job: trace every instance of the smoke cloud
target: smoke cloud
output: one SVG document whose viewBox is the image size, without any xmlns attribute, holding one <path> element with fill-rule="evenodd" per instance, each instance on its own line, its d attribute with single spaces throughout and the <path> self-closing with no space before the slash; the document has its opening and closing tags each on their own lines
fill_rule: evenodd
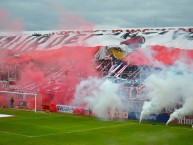
<svg viewBox="0 0 193 145">
<path fill-rule="evenodd" d="M 11 18 L 11 14 L 9 13 L 10 12 L 2 8 L 0 8 L 0 23 L 1 21 L 0 26 L 0 30 L 14 32 L 21 32 L 23 28 L 21 21 L 17 19 L 13 19 Z"/>
<path fill-rule="evenodd" d="M 70 104 L 73 98 L 76 85 L 80 82 L 82 78 L 86 78 L 90 76 L 94 76 L 98 75 L 94 68 L 95 62 L 93 61 L 95 50 L 99 49 L 94 47 L 93 48 L 80 46 L 78 42 L 76 44 L 76 38 L 71 38 L 68 43 L 74 42 L 74 46 L 56 46 L 52 47 L 52 50 L 45 50 L 44 45 L 46 41 L 41 41 L 42 47 L 37 50 L 38 41 L 38 36 L 30 36 L 22 41 L 23 37 L 22 33 L 21 38 L 16 36 L 5 39 L 5 45 L 11 41 L 16 42 L 21 41 L 18 46 L 11 50 L 9 47 L 2 48 L 2 52 L 0 52 L 2 62 L 2 65 L 9 66 L 7 65 L 17 66 L 17 70 L 21 73 L 17 77 L 17 89 L 24 91 L 40 91 L 43 99 L 43 103 L 47 104 L 51 101 L 54 101 L 55 103 Z M 48 2 L 53 10 L 57 11 L 57 16 L 60 21 L 55 25 L 55 29 L 75 30 L 84 28 L 91 30 L 95 24 L 89 22 L 82 17 L 78 12 L 74 13 L 63 9 L 60 4 L 54 4 Z M 9 32 L 22 31 L 22 23 L 17 19 L 13 19 L 11 13 L 7 10 L 0 8 L 0 29 L 4 31 L 11 31 Z M 57 35 L 50 35 L 43 40 L 47 40 L 48 37 L 53 40 Z M 29 37 L 34 37 L 33 43 L 27 41 Z M 15 44 L 11 44 L 10 46 L 11 47 Z M 84 43 L 84 46 L 88 45 Z M 17 56 L 14 54 L 19 54 Z M 16 33 L 12 33 L 15 35 Z M 0 45 L 3 46 L 4 44 Z"/>
<path fill-rule="evenodd" d="M 121 86 L 119 85 L 121 84 L 116 84 L 109 80 L 94 78 L 90 78 L 87 80 L 85 80 L 80 83 L 77 87 L 75 94 L 75 98 L 73 102 L 74 105 L 83 106 L 85 106 L 89 108 L 98 118 L 106 120 L 107 119 L 109 119 L 108 112 L 109 111 L 113 111 L 111 112 L 117 111 L 121 111 L 123 108 L 123 98 L 120 96 L 119 91 Z"/>
<path fill-rule="evenodd" d="M 193 90 L 192 92 L 193 81 L 192 70 L 188 69 L 181 64 L 179 63 L 174 66 L 163 68 L 162 69 L 159 73 L 154 73 L 154 72 L 146 79 L 144 84 L 146 87 L 148 94 L 147 93 L 148 99 L 148 101 L 144 102 L 144 103 L 140 118 L 140 122 L 147 116 L 151 114 L 156 114 L 160 113 L 163 109 L 171 106 L 175 106 L 178 105 L 182 107 L 178 109 L 177 109 L 171 114 L 167 124 L 175 119 L 180 119 L 186 116 L 186 115 L 190 115 L 193 113 L 193 109 L 192 105 L 193 101 Z"/>
</svg>

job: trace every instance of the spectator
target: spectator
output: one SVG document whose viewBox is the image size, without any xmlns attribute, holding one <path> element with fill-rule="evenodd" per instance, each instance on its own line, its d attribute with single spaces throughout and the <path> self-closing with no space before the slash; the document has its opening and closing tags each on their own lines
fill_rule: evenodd
<svg viewBox="0 0 193 145">
<path fill-rule="evenodd" d="M 14 102 L 14 98 L 12 97 L 10 101 L 11 108 L 13 108 Z"/>
</svg>

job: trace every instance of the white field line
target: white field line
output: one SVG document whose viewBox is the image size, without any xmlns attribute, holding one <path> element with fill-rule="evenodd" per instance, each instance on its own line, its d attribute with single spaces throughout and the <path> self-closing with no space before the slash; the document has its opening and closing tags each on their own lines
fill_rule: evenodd
<svg viewBox="0 0 193 145">
<path fill-rule="evenodd" d="M 35 137 L 41 137 L 52 136 L 66 134 L 72 133 L 83 132 L 97 130 L 108 128 L 120 127 L 121 126 L 130 125 L 128 124 L 121 124 L 121 125 L 107 126 L 95 128 L 85 129 L 82 130 L 68 131 L 60 133 L 50 134 L 44 135 L 32 136 Z"/>
<path fill-rule="evenodd" d="M 33 119 L 31 120 L 35 119 L 33 120 L 44 119 L 48 119 L 46 118 L 50 119 L 49 118 L 61 117 L 65 115 L 60 115 L 56 116 L 52 115 L 54 116 L 42 117 L 35 117 L 33 118 L 20 116 L 15 116 L 15 117 L 23 119 Z"/>
<path fill-rule="evenodd" d="M 87 119 L 87 118 L 84 118 L 84 117 L 79 117 L 80 116 L 74 115 L 74 116 L 68 116 L 68 115 L 55 115 L 55 114 L 52 115 L 52 114 L 49 114 L 49 116 L 45 116 L 45 117 L 34 117 L 34 118 L 31 118 L 31 117 L 23 117 L 23 116 L 17 116 L 17 115 L 15 116 L 16 118 L 18 117 L 18 118 L 21 118 L 21 119 L 32 119 L 33 120 L 34 119 L 34 120 L 38 120 L 38 119 L 47 119 L 48 118 L 49 119 L 49 118 L 56 118 L 56 117 L 81 118 L 81 119 Z M 88 118 L 88 119 L 90 119 Z"/>
<path fill-rule="evenodd" d="M 81 132 L 89 131 L 102 129 L 107 128 L 120 127 L 121 126 L 130 125 L 128 124 L 122 124 L 120 125 L 109 126 L 94 128 L 88 129 L 78 130 L 72 131 L 68 131 L 60 133 L 51 134 L 43 135 L 34 136 L 23 134 L 8 132 L 4 131 L 0 131 L 0 133 L 9 134 L 13 135 L 26 137 L 30 138 L 37 137 L 41 137 L 52 136 L 66 134 L 72 133 Z M 130 123 L 133 124 L 137 124 L 135 123 Z"/>
<path fill-rule="evenodd" d="M 81 132 L 83 132 L 97 130 L 108 128 L 111 128 L 123 126 L 135 125 L 133 124 L 137 125 L 138 124 L 138 125 L 142 123 L 137 123 L 138 122 L 134 123 L 134 122 L 132 123 L 126 123 L 118 125 L 111 126 L 107 126 L 95 128 L 85 129 L 81 130 L 67 131 L 65 132 L 52 134 L 42 135 L 35 136 L 23 134 L 15 133 L 10 132 L 0 131 L 0 133 L 10 134 L 13 135 L 26 137 L 31 138 L 43 137 L 52 136 L 66 134 Z M 180 127 L 172 127 L 172 125 L 170 128 L 186 129 L 187 129 L 191 131 L 193 131 L 193 129 Z M 151 124 L 141 124 L 144 125 L 152 126 Z M 164 127 L 160 125 L 156 125 L 155 128 L 156 126 L 159 127 Z"/>
<path fill-rule="evenodd" d="M 32 136 L 26 135 L 24 134 L 12 133 L 13 132 L 0 131 L 0 133 L 8 134 L 13 135 L 26 137 L 34 137 Z"/>
</svg>

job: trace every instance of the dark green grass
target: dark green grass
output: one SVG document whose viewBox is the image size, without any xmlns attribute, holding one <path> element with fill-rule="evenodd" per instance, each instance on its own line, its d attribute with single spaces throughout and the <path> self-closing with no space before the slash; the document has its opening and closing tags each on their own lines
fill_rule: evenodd
<svg viewBox="0 0 193 145">
<path fill-rule="evenodd" d="M 165 126 L 165 124 L 151 123 L 139 123 L 135 121 L 103 121 L 92 117 L 86 116 L 77 115 L 60 113 L 50 113 L 38 112 L 36 113 L 29 111 L 10 109 L 0 108 L 0 114 L 10 114 L 16 116 L 11 118 L 0 118 L 0 145 L 193 145 L 193 129 L 189 126 L 184 126 L 180 125 L 176 126 L 173 125 Z"/>
</svg>

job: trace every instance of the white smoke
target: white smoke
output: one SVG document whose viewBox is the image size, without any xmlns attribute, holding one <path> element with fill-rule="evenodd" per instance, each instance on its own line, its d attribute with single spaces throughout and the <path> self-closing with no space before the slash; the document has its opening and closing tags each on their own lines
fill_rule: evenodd
<svg viewBox="0 0 193 145">
<path fill-rule="evenodd" d="M 182 105 L 183 106 L 179 109 L 174 111 L 171 115 L 169 121 L 168 119 L 168 123 L 173 120 L 175 119 L 179 119 L 187 115 L 190 115 L 193 111 L 192 103 L 193 99 L 193 92 L 192 88 L 193 84 L 193 77 L 192 73 L 184 69 L 178 69 L 184 67 L 172 67 L 163 69 L 159 74 L 153 74 L 148 77 L 145 82 L 146 89 L 148 90 L 148 94 L 147 95 L 149 100 L 144 103 L 140 118 L 140 123 L 143 119 L 143 118 L 148 116 L 151 114 L 156 114 L 160 113 L 163 109 L 168 107 L 177 105 L 178 104 Z"/>
<path fill-rule="evenodd" d="M 186 98 L 185 102 L 182 107 L 182 108 L 176 110 L 171 114 L 169 119 L 166 124 L 168 124 L 175 119 L 181 119 L 187 115 L 189 115 L 193 114 L 193 105 L 192 107 L 193 101 L 193 97 L 188 97 L 190 98 Z"/>
<path fill-rule="evenodd" d="M 102 119 L 109 119 L 108 112 L 109 111 L 113 112 L 122 110 L 123 106 L 122 99 L 119 92 L 120 90 L 120 84 L 116 84 L 109 80 L 94 78 L 90 78 L 87 80 L 85 80 L 80 83 L 77 88 L 75 94 L 74 105 L 83 105 L 87 107 L 98 117 Z"/>
</svg>

